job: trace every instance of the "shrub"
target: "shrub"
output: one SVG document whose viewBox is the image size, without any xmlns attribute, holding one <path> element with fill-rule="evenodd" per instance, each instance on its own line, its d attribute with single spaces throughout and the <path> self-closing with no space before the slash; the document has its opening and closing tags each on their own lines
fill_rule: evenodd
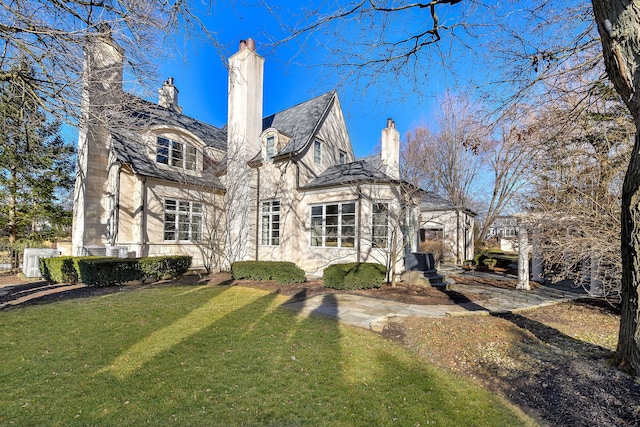
<svg viewBox="0 0 640 427">
<path fill-rule="evenodd" d="M 141 258 L 139 261 L 141 270 L 145 276 L 149 277 L 153 276 L 159 278 L 173 278 L 178 277 L 186 273 L 191 265 L 192 261 L 192 256 L 158 256 L 156 257 Z"/>
<path fill-rule="evenodd" d="M 79 280 L 89 286 L 107 286 L 115 284 L 119 284 L 134 280 L 139 280 L 143 278 L 143 274 L 138 259 L 128 258 L 98 257 L 77 257 L 73 259 Z"/>
<path fill-rule="evenodd" d="M 505 268 L 509 268 L 509 267 L 514 261 L 510 259 L 502 257 L 497 257 L 499 258 L 495 258 L 496 262 L 496 267 Z M 514 262 L 517 263 L 517 260 Z"/>
<path fill-rule="evenodd" d="M 240 261 L 232 264 L 231 268 L 233 279 L 263 280 L 273 280 L 277 283 L 281 284 L 298 283 L 304 282 L 306 279 L 304 271 L 291 262 L 257 261 Z"/>
<path fill-rule="evenodd" d="M 493 258 L 485 258 L 482 262 L 486 267 L 490 268 L 490 269 L 495 267 L 497 263 L 497 260 Z"/>
<path fill-rule="evenodd" d="M 43 277 L 48 281 L 56 283 L 81 282 L 89 286 L 106 286 L 123 283 L 151 276 L 174 278 L 186 273 L 192 262 L 192 256 L 164 256 L 138 259 L 128 258 L 102 257 L 64 257 L 40 258 L 40 270 Z"/>
<path fill-rule="evenodd" d="M 489 257 L 484 253 L 481 252 L 481 253 L 475 255 L 474 258 L 475 265 L 484 265 L 483 261 Z"/>
<path fill-rule="evenodd" d="M 78 281 L 78 275 L 73 262 L 74 257 L 66 256 L 64 257 L 40 258 L 39 263 L 40 272 L 45 280 L 55 283 L 73 283 Z"/>
<path fill-rule="evenodd" d="M 370 289 L 380 287 L 386 278 L 386 267 L 380 264 L 374 263 L 346 263 L 344 264 L 335 264 L 326 268 L 323 273 L 324 286 L 336 289 L 343 290 Z"/>
</svg>

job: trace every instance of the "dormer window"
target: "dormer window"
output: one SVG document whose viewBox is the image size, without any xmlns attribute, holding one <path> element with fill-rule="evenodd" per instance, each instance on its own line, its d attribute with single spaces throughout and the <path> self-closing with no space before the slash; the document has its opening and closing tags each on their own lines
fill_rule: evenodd
<svg viewBox="0 0 640 427">
<path fill-rule="evenodd" d="M 339 164 L 342 165 L 346 164 L 346 154 L 344 151 L 340 150 L 339 151 Z"/>
<path fill-rule="evenodd" d="M 197 159 L 197 151 L 195 147 L 163 137 L 158 137 L 157 141 L 156 162 L 183 169 L 192 171 L 196 171 Z"/>
<path fill-rule="evenodd" d="M 265 155 L 266 159 L 270 160 L 274 157 L 275 151 L 275 137 L 273 136 L 269 136 L 266 140 Z"/>
<path fill-rule="evenodd" d="M 314 144 L 314 163 L 319 166 L 322 162 L 322 145 L 321 141 L 315 139 Z"/>
</svg>

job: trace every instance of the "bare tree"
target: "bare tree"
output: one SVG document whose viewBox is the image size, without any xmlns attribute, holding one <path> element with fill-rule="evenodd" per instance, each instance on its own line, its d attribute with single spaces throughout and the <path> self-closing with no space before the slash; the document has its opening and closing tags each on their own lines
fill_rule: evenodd
<svg viewBox="0 0 640 427">
<path fill-rule="evenodd" d="M 479 234 L 479 239 L 485 239 L 488 233 L 489 228 L 497 218 L 505 212 L 512 202 L 518 199 L 521 190 L 528 185 L 530 166 L 533 161 L 538 150 L 537 130 L 534 124 L 530 106 L 511 107 L 494 126 L 493 136 L 483 140 L 478 147 L 477 151 L 482 159 L 485 167 L 485 172 L 491 175 L 491 181 L 487 187 L 490 191 L 488 202 L 483 209 L 484 217 Z"/>
<path fill-rule="evenodd" d="M 619 339 L 616 356 L 619 365 L 627 367 L 640 374 L 640 307 L 638 299 L 638 289 L 640 284 L 640 243 L 638 229 L 640 225 L 640 205 L 636 202 L 640 196 L 640 62 L 638 58 L 640 54 L 640 9 L 626 1 L 617 0 L 613 1 L 592 0 L 593 8 L 601 39 L 607 73 L 617 91 L 627 106 L 633 118 L 636 128 L 635 139 L 630 161 L 625 177 L 622 189 L 622 245 L 622 312 Z"/>
<path fill-rule="evenodd" d="M 123 48 L 127 54 L 126 72 L 128 83 L 144 88 L 156 78 L 150 78 L 155 68 L 153 62 L 165 45 L 160 43 L 173 35 L 189 37 L 199 34 L 215 43 L 211 33 L 203 26 L 188 2 L 153 0 L 134 0 L 130 1 L 108 0 L 98 2 L 77 0 L 62 2 L 46 0 L 1 1 L 0 14 L 0 81 L 19 80 L 48 112 L 73 123 L 77 120 L 82 88 L 83 51 L 88 37 L 109 32 L 115 43 Z M 34 74 L 18 73 L 11 68 L 20 57 L 34 64 Z"/>
<path fill-rule="evenodd" d="M 485 143 L 488 128 L 481 122 L 477 107 L 468 97 L 454 95 L 447 93 L 442 98 L 434 115 L 433 122 L 418 127 L 407 133 L 403 149 L 403 161 L 407 179 L 414 184 L 447 196 L 457 206 L 469 206 L 474 198 L 476 180 L 482 166 L 478 148 Z"/>
<path fill-rule="evenodd" d="M 630 116 L 609 85 L 597 84 L 590 98 L 575 99 L 575 94 L 566 93 L 566 101 L 550 104 L 545 114 L 538 119 L 546 134 L 540 135 L 538 152 L 535 159 L 535 167 L 532 171 L 533 180 L 528 200 L 531 213 L 530 225 L 540 248 L 538 256 L 543 259 L 547 277 L 557 280 L 570 279 L 573 283 L 586 285 L 593 293 L 602 293 L 606 296 L 618 297 L 620 292 L 621 262 L 619 242 L 620 236 L 620 206 L 621 184 L 628 161 L 634 127 Z"/>
</svg>

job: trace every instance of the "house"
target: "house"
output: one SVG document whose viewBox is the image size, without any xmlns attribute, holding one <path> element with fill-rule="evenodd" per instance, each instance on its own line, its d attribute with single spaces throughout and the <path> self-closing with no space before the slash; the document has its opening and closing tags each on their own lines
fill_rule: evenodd
<svg viewBox="0 0 640 427">
<path fill-rule="evenodd" d="M 502 251 L 511 252 L 518 252 L 518 240 L 519 226 L 517 217 L 513 216 L 499 216 L 492 223 L 488 230 L 486 238 L 488 240 L 494 240 L 498 242 Z"/>
<path fill-rule="evenodd" d="M 214 270 L 227 268 L 235 260 L 272 260 L 293 262 L 310 274 L 320 274 L 326 266 L 336 262 L 379 262 L 389 266 L 391 271 L 401 272 L 405 248 L 417 251 L 421 199 L 425 193 L 400 180 L 399 165 L 400 135 L 391 118 L 381 132 L 381 155 L 359 160 L 355 158 L 337 92 L 331 91 L 271 115 L 263 117 L 263 60 L 251 39 L 241 42 L 239 50 L 230 58 L 227 126 L 219 128 L 183 115 L 173 78 L 166 80 L 160 89 L 157 105 L 124 92 L 122 86 L 124 52 L 104 33 L 86 45 L 83 110 L 80 126 L 72 244 L 74 254 L 116 253 L 136 257 L 170 254 L 193 255 L 195 266 Z M 447 230 L 441 238 L 455 235 Z"/>
</svg>

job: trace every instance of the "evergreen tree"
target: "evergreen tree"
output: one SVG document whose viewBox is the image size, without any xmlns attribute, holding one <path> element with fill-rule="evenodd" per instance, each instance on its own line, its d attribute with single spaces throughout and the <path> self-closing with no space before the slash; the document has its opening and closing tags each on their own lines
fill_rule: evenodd
<svg viewBox="0 0 640 427">
<path fill-rule="evenodd" d="M 3 227 L 3 235 L 8 236 L 10 243 L 21 237 L 27 237 L 42 229 L 53 229 L 68 225 L 70 214 L 61 201 L 66 192 L 73 187 L 74 146 L 66 143 L 60 135 L 60 122 L 49 120 L 40 103 L 41 96 L 33 89 L 34 73 L 29 63 L 22 61 L 11 68 L 11 78 L 0 83 L 0 196 L 3 201 L 0 223 Z"/>
</svg>

